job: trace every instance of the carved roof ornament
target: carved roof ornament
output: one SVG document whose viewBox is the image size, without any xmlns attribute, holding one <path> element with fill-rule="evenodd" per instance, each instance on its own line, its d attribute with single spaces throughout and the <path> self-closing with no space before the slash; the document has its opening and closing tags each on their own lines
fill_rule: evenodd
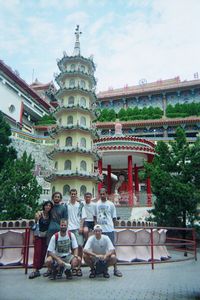
<svg viewBox="0 0 200 300">
<path fill-rule="evenodd" d="M 73 54 L 73 56 L 80 56 L 80 43 L 79 38 L 82 33 L 79 29 L 79 25 L 77 25 L 75 31 L 76 40 L 75 43 Z"/>
</svg>

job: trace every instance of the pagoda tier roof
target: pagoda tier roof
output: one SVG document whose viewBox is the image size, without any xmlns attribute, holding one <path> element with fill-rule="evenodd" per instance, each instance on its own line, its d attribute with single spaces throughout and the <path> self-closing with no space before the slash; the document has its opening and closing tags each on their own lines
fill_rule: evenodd
<svg viewBox="0 0 200 300">
<path fill-rule="evenodd" d="M 65 106 L 63 105 L 57 106 L 57 107 L 54 112 L 55 115 L 57 115 L 61 112 L 63 111 L 67 111 L 67 112 L 76 110 L 81 111 L 87 113 L 88 113 L 94 117 L 95 117 L 95 114 L 93 110 L 86 107 L 82 106 L 78 104 L 76 105 L 69 105 Z"/>
<path fill-rule="evenodd" d="M 109 99 L 116 100 L 122 97 L 129 97 L 134 96 L 147 95 L 150 93 L 154 94 L 177 91 L 176 90 L 178 89 L 182 89 L 184 90 L 189 88 L 191 89 L 196 88 L 200 88 L 200 81 L 199 79 L 195 80 L 186 81 L 180 81 L 180 77 L 176 77 L 173 79 L 159 80 L 155 82 L 138 85 L 134 86 L 129 86 L 131 87 L 126 86 L 123 88 L 115 89 L 111 89 L 107 91 L 105 91 L 99 92 L 97 96 L 100 101 L 105 101 Z"/>
<path fill-rule="evenodd" d="M 97 173 L 87 172 L 83 172 L 76 170 L 77 171 L 70 170 L 69 171 L 65 171 L 61 172 L 57 171 L 57 172 L 51 174 L 44 179 L 48 182 L 56 181 L 54 180 L 59 179 L 75 179 L 73 178 L 80 179 L 88 180 L 101 181 L 101 175 L 100 175 Z"/>
<path fill-rule="evenodd" d="M 174 125 L 192 123 L 199 123 L 200 121 L 200 117 L 197 117 L 193 116 L 195 117 L 177 118 L 167 118 L 151 120 L 125 121 L 120 121 L 121 125 L 122 123 L 123 128 L 132 127 L 152 126 Z M 97 122 L 96 125 L 97 128 L 113 128 L 115 125 L 115 123 L 113 122 Z"/>
<path fill-rule="evenodd" d="M 72 88 L 68 88 L 64 87 L 65 88 L 61 88 L 56 92 L 55 96 L 58 97 L 58 98 L 63 96 L 67 94 L 65 93 L 69 93 L 71 94 L 73 92 L 79 92 L 85 95 L 88 95 L 92 97 L 93 99 L 91 100 L 95 101 L 97 100 L 97 96 L 96 96 L 95 92 L 91 91 L 92 90 L 84 89 L 82 88 L 77 86 L 77 87 Z"/>
<path fill-rule="evenodd" d="M 124 156 L 123 152 L 126 152 L 127 156 L 131 153 L 141 153 L 150 154 L 154 155 L 155 154 L 155 150 L 149 147 L 141 146 L 122 145 L 103 145 L 101 146 L 97 146 L 97 150 L 105 152 L 106 151 L 110 152 L 112 151 L 114 157 L 114 152 L 116 151 L 118 155 L 119 150 L 122 156 L 123 154 Z"/>
<path fill-rule="evenodd" d="M 65 70 L 66 71 L 63 71 L 57 75 L 56 75 L 55 79 L 58 84 L 60 85 L 60 81 L 64 80 L 65 78 L 70 76 L 70 78 L 73 76 L 77 76 L 77 75 L 81 77 L 82 78 L 87 79 L 95 85 L 96 85 L 96 81 L 95 77 L 87 72 L 84 72 L 80 70 L 69 71 Z"/>
<path fill-rule="evenodd" d="M 64 147 L 62 148 L 58 147 L 54 148 L 54 150 L 48 153 L 47 152 L 47 157 L 51 159 L 55 159 L 53 158 L 58 154 L 73 153 L 79 153 L 85 155 L 93 156 L 96 159 L 100 158 L 99 157 L 97 152 L 93 150 L 89 150 L 82 147 L 76 146 L 78 147 Z"/>
<path fill-rule="evenodd" d="M 69 56 L 65 55 L 57 62 L 59 69 L 61 65 L 64 64 L 69 61 L 70 62 L 79 62 L 81 61 L 85 63 L 90 65 L 93 69 L 94 70 L 96 69 L 95 65 L 92 59 L 93 57 L 91 56 L 90 58 L 86 58 L 80 55 L 74 56 Z"/>
<path fill-rule="evenodd" d="M 51 136 L 55 137 L 56 136 L 60 133 L 65 131 L 76 130 L 85 132 L 92 135 L 94 138 L 98 137 L 98 135 L 95 129 L 86 127 L 78 124 L 75 125 L 73 124 L 71 125 L 65 125 L 67 126 L 59 125 L 55 126 L 57 127 L 52 128 L 52 131 L 49 131 Z"/>
<path fill-rule="evenodd" d="M 31 96 L 33 99 L 47 110 L 51 109 L 51 105 L 46 101 L 39 96 L 38 93 L 33 90 L 30 85 L 29 85 L 17 74 L 8 66 L 1 60 L 0 61 L 0 72 L 2 72 L 9 78 L 18 85 L 20 89 L 21 89 Z"/>
<path fill-rule="evenodd" d="M 106 137 L 103 137 L 99 139 L 94 140 L 94 144 L 95 143 L 97 147 L 106 146 L 123 146 L 121 147 L 128 146 L 132 146 L 147 147 L 153 149 L 155 148 L 155 144 L 152 142 L 143 138 L 140 138 L 132 136 L 110 136 Z"/>
</svg>

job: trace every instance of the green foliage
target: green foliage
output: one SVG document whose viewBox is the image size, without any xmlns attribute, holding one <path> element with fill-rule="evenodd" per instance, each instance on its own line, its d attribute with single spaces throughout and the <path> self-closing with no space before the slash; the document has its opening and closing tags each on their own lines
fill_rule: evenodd
<svg viewBox="0 0 200 300">
<path fill-rule="evenodd" d="M 32 218 L 34 215 L 38 207 L 38 200 L 41 192 L 41 188 L 38 184 L 34 175 L 33 174 L 34 166 L 34 162 L 31 157 L 27 155 L 25 151 L 21 159 L 17 159 L 17 154 L 15 149 L 10 145 L 11 141 L 10 139 L 11 131 L 10 127 L 5 121 L 1 112 L 0 113 L 0 219 L 5 220 L 23 218 Z"/>
<path fill-rule="evenodd" d="M 145 167 L 147 174 L 151 176 L 152 190 L 156 197 L 155 208 L 150 211 L 154 214 L 153 220 L 157 222 L 159 226 L 177 226 L 186 227 L 187 222 L 193 223 L 196 218 L 197 220 L 197 206 L 200 201 L 200 177 L 199 173 L 200 165 L 200 144 L 199 140 L 193 145 L 188 145 L 183 129 L 177 128 L 175 141 L 170 144 L 169 145 L 163 142 L 158 142 L 156 149 L 157 154 L 154 159 L 152 164 L 146 163 Z"/>
<path fill-rule="evenodd" d="M 51 114 L 49 115 L 45 115 L 35 124 L 38 125 L 47 125 L 56 124 L 56 118 Z"/>
<path fill-rule="evenodd" d="M 99 110 L 100 116 L 99 114 L 98 121 L 103 122 L 116 121 L 117 118 L 121 121 L 143 120 L 154 119 L 158 119 L 162 118 L 163 112 L 159 107 L 154 108 L 151 106 L 149 107 L 144 107 L 143 109 L 139 109 L 138 107 L 123 109 L 125 108 L 121 108 L 117 115 L 114 110 L 115 109 L 107 109 Z"/>
<path fill-rule="evenodd" d="M 0 110 L 0 171 L 2 170 L 7 160 L 16 158 L 16 153 L 15 149 L 11 146 L 10 147 L 11 139 L 10 141 L 11 130 L 9 124 L 8 125 L 4 119 L 2 112 Z"/>
<path fill-rule="evenodd" d="M 34 162 L 31 157 L 31 155 L 27 156 L 26 152 L 24 152 L 23 156 L 19 159 L 7 161 L 5 167 L 0 174 L 0 217 L 2 220 L 6 220 L 24 218 L 33 218 L 36 210 L 38 209 L 38 200 L 41 192 L 41 188 L 38 184 L 34 175 L 33 177 Z"/>
<path fill-rule="evenodd" d="M 171 105 L 171 104 L 167 106 L 166 111 L 166 116 L 170 118 L 183 117 L 195 116 L 199 116 L 200 114 L 200 103 L 191 102 L 193 103 L 188 103 L 180 104 L 178 103 L 174 106 Z"/>
</svg>

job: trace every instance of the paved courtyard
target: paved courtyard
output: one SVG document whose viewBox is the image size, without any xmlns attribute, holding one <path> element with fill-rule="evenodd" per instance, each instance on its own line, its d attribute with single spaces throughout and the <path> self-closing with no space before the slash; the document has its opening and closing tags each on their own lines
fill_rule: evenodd
<svg viewBox="0 0 200 300">
<path fill-rule="evenodd" d="M 179 300 L 200 299 L 200 261 L 192 261 L 158 264 L 155 265 L 155 269 L 151 270 L 151 265 L 144 265 L 120 266 L 120 270 L 123 272 L 123 278 L 114 277 L 110 268 L 110 279 L 105 279 L 102 277 L 97 277 L 94 279 L 88 279 L 89 268 L 83 267 L 83 278 L 74 277 L 72 281 L 66 281 L 64 278 L 60 280 L 52 281 L 41 276 L 41 277 L 31 280 L 28 279 L 28 275 L 24 275 L 24 269 L 14 269 L 0 270 L 0 300 L 55 300 L 59 299 L 72 300 L 105 300 L 109 299 L 134 300 L 159 300 L 163 299 L 170 300 Z"/>
</svg>

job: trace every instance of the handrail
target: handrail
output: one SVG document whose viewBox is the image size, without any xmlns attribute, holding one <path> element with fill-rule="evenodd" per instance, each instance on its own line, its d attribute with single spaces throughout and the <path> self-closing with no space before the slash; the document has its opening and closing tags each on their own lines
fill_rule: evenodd
<svg viewBox="0 0 200 300">
<path fill-rule="evenodd" d="M 152 271 L 154 269 L 154 265 L 158 263 L 170 262 L 187 260 L 189 259 L 193 259 L 197 260 L 197 252 L 196 233 L 194 228 L 187 228 L 165 227 L 157 227 L 131 226 L 125 227 L 121 226 L 117 226 L 116 229 L 121 229 L 126 230 L 133 229 L 137 230 L 140 229 L 147 230 L 150 234 L 150 242 L 143 244 L 135 243 L 125 244 L 116 243 L 116 246 L 139 246 L 141 247 L 148 246 L 150 250 L 150 260 L 145 262 L 140 262 L 143 263 L 151 264 Z M 22 265 L 17 267 L 25 268 L 24 269 L 27 275 L 28 267 L 29 253 L 29 249 L 33 247 L 30 243 L 31 228 L 28 225 L 26 228 L 22 227 L 18 227 L 8 228 L 0 228 L 0 231 L 12 231 L 17 230 L 15 231 L 23 230 L 24 234 L 24 240 L 22 245 L 11 245 L 13 246 L 4 245 L 0 246 L 0 249 L 15 249 L 21 248 L 23 254 Z M 192 253 L 194 255 L 189 258 L 181 259 L 172 259 L 168 261 L 159 261 L 159 262 L 155 259 L 154 252 L 154 247 L 156 246 L 160 247 L 165 246 L 172 246 L 175 251 Z M 177 237 L 166 237 L 166 240 L 171 240 L 175 242 L 156 243 L 154 241 L 154 232 L 155 228 L 157 230 L 161 229 L 181 231 L 191 232 L 191 239 L 187 238 L 187 239 Z M 135 264 L 135 262 L 128 262 L 124 264 Z M 185 247 L 181 249 L 173 247 L 179 247 L 180 246 Z M 0 266 L 0 268 L 4 268 L 7 266 Z M 8 266 L 11 267 L 13 266 Z"/>
</svg>

